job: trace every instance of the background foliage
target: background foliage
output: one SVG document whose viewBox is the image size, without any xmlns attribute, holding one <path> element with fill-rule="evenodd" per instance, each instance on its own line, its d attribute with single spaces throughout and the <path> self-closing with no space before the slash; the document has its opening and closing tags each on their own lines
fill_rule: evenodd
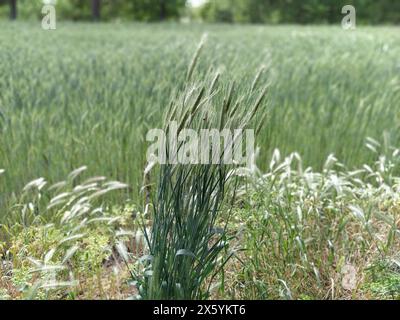
<svg viewBox="0 0 400 320">
<path fill-rule="evenodd" d="M 341 19 L 341 11 L 342 7 L 349 4 L 354 5 L 357 11 L 357 16 L 358 22 L 375 24 L 380 23 L 400 23 L 400 2 L 389 0 L 376 1 L 370 0 L 273 0 L 211 0 L 204 5 L 198 13 L 204 20 L 216 22 L 265 23 L 299 23 L 303 24 L 312 23 L 327 23 L 331 24 L 338 23 Z"/>
<path fill-rule="evenodd" d="M 185 7 L 186 0 L 124 0 L 100 0 L 101 15 L 101 19 L 106 21 L 120 19 L 124 20 L 153 21 L 178 18 L 182 13 Z M 56 6 L 58 18 L 70 20 L 90 20 L 92 17 L 92 6 L 94 1 L 70 0 L 56 0 Z M 43 5 L 43 0 L 17 0 L 18 6 L 18 14 L 21 19 L 33 18 L 41 16 L 41 9 Z M 2 16 L 5 17 L 9 14 L 9 0 L 1 0 L 0 4 Z"/>
<path fill-rule="evenodd" d="M 210 22 L 245 23 L 298 23 L 303 24 L 314 23 L 323 24 L 327 23 L 331 24 L 341 22 L 341 10 L 344 5 L 350 4 L 356 6 L 358 22 L 366 24 L 400 23 L 400 1 L 382 0 L 378 1 L 370 0 L 233 0 L 210 0 L 200 7 L 190 9 L 185 0 L 100 0 L 101 14 L 101 20 L 113 20 L 120 19 L 125 20 L 148 21 L 174 20 L 184 17 Z M 71 20 L 90 20 L 93 15 L 92 11 L 94 0 L 89 1 L 75 0 L 57 0 L 57 13 L 59 18 Z M 39 17 L 43 0 L 17 0 L 19 17 L 23 19 L 35 17 Z M 9 0 L 0 0 L 0 12 L 3 17 L 9 16 Z"/>
</svg>

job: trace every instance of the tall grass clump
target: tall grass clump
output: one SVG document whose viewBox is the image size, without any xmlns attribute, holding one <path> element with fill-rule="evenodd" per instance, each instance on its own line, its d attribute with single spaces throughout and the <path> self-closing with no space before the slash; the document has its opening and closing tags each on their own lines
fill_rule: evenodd
<svg viewBox="0 0 400 320">
<path fill-rule="evenodd" d="M 309 167 L 305 167 L 299 153 L 293 153 L 286 157 L 281 157 L 281 153 L 277 150 L 273 154 L 268 171 L 264 173 L 255 166 L 254 171 L 240 169 L 242 175 L 248 176 L 248 184 L 236 192 L 242 204 L 236 207 L 234 215 L 241 223 L 237 230 L 236 245 L 245 250 L 240 255 L 240 264 L 229 266 L 235 270 L 231 272 L 230 287 L 225 291 L 230 293 L 232 298 L 261 299 L 356 299 L 375 298 L 371 294 L 371 284 L 368 278 L 371 271 L 383 263 L 387 266 L 385 272 L 396 274 L 399 269 L 390 270 L 398 263 L 400 202 L 399 197 L 400 180 L 397 173 L 400 161 L 399 149 L 391 146 L 390 140 L 385 140 L 382 144 L 368 137 L 367 146 L 375 155 L 376 160 L 352 171 L 332 155 L 328 157 L 321 172 L 314 171 Z M 383 280 L 377 286 L 388 288 L 388 284 Z"/>
<path fill-rule="evenodd" d="M 115 261 L 112 247 L 123 236 L 119 230 L 124 219 L 122 210 L 113 210 L 105 199 L 111 194 L 126 189 L 128 185 L 99 176 L 83 180 L 83 174 L 87 167 L 80 167 L 69 174 L 66 179 L 51 185 L 43 178 L 36 179 L 25 185 L 20 197 L 13 199 L 13 204 L 5 214 L 4 223 L 0 223 L 0 285 L 3 280 L 14 292 L 13 297 L 25 299 L 59 299 L 66 296 L 73 298 L 82 294 L 81 290 L 84 283 L 89 284 L 95 277 L 98 292 L 93 292 L 89 285 L 83 295 L 107 297 L 99 280 L 106 272 L 105 264 Z M 108 279 L 113 276 L 107 273 Z M 122 272 L 120 267 L 116 272 Z M 0 174 L 6 171 L 0 170 Z M 117 269 L 118 264 L 114 263 Z"/>
<path fill-rule="evenodd" d="M 230 166 L 222 162 L 226 151 L 224 146 L 219 155 L 219 160 L 209 164 L 160 164 L 157 190 L 154 196 L 152 208 L 152 224 L 149 230 L 143 229 L 148 247 L 148 254 L 142 258 L 143 268 L 137 278 L 140 298 L 147 299 L 204 299 L 210 296 L 211 287 L 215 285 L 215 278 L 230 256 L 221 254 L 228 251 L 229 239 L 227 228 L 231 210 L 230 204 L 235 194 L 235 179 L 229 174 Z M 177 122 L 178 133 L 184 128 L 191 128 L 198 132 L 202 129 L 245 129 L 252 125 L 252 120 L 261 108 L 266 89 L 249 88 L 248 93 L 238 96 L 233 83 L 223 86 L 219 85 L 220 72 L 211 73 L 202 80 L 194 79 L 196 65 L 202 45 L 200 44 L 187 73 L 187 79 L 180 92 L 174 97 L 166 114 L 164 128 L 168 139 L 172 133 L 171 124 L 173 120 Z M 176 156 L 168 144 L 166 151 L 168 163 Z M 184 148 L 184 143 L 178 143 L 177 150 Z M 252 105 L 251 109 L 244 108 L 248 103 Z"/>
</svg>

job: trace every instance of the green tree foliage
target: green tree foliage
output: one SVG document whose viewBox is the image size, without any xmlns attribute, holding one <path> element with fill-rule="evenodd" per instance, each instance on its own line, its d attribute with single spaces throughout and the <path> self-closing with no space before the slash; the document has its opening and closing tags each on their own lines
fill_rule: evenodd
<svg viewBox="0 0 400 320">
<path fill-rule="evenodd" d="M 377 24 L 384 23 L 400 23 L 400 1 L 395 0 L 275 0 L 209 0 L 199 9 L 194 10 L 199 18 L 204 21 L 211 22 L 240 23 L 295 23 L 306 24 L 310 23 L 325 24 L 340 23 L 343 16 L 341 10 L 344 5 L 350 4 L 355 6 L 357 11 L 357 22 Z M 185 9 L 186 0 L 57 0 L 57 16 L 62 19 L 77 20 L 91 20 L 95 16 L 93 8 L 95 3 L 100 3 L 101 19 L 105 21 L 118 19 L 144 21 L 161 21 L 169 19 L 177 19 L 188 12 Z M 0 15 L 4 17 L 11 17 L 11 3 L 16 2 L 18 6 L 18 18 L 25 19 L 40 16 L 43 0 L 0 0 Z"/>
<path fill-rule="evenodd" d="M 100 5 L 100 16 L 101 20 L 105 20 L 126 19 L 142 21 L 158 21 L 170 19 L 176 19 L 180 17 L 185 8 L 186 0 L 94 0 L 56 0 L 57 17 L 62 19 L 77 20 L 89 20 L 93 19 L 97 20 L 96 9 L 97 5 Z M 43 0 L 15 0 L 18 5 L 18 18 L 25 19 L 41 17 L 41 9 L 43 5 Z M 9 0 L 0 0 L 0 3 L 2 16 L 9 16 L 10 8 Z"/>
<path fill-rule="evenodd" d="M 339 23 L 343 16 L 341 12 L 342 7 L 349 4 L 354 5 L 357 11 L 357 18 L 360 23 L 400 23 L 400 1 L 386 0 L 374 1 L 376 0 L 209 0 L 200 11 L 200 15 L 203 20 L 211 22 L 269 23 L 299 23 L 303 24 L 312 23 Z"/>
</svg>

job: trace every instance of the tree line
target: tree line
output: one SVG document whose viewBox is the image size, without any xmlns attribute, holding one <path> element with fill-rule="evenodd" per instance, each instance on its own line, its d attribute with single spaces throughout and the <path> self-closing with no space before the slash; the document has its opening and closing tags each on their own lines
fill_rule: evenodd
<svg viewBox="0 0 400 320">
<path fill-rule="evenodd" d="M 106 20 L 119 19 L 145 21 L 163 21 L 169 19 L 178 19 L 182 17 L 189 17 L 194 20 L 199 20 L 209 22 L 244 23 L 299 23 L 303 24 L 314 23 L 339 23 L 342 17 L 341 8 L 345 5 L 354 5 L 357 10 L 357 22 L 374 24 L 385 23 L 400 24 L 400 0 L 394 0 L 266 0 L 208 0 L 203 6 L 189 10 L 186 4 L 186 0 L 57 0 L 56 8 L 58 17 L 73 20 Z M 25 18 L 40 15 L 40 9 L 43 4 L 43 0 L 0 0 L 0 5 L 3 11 L 8 7 L 10 19 Z"/>
<path fill-rule="evenodd" d="M 203 20 L 212 22 L 245 23 L 296 23 L 305 24 L 312 23 L 331 24 L 340 23 L 343 16 L 341 10 L 345 5 L 352 5 L 356 8 L 357 18 L 358 22 L 375 24 L 384 23 L 400 23 L 400 0 L 209 0 L 197 13 Z"/>
<path fill-rule="evenodd" d="M 101 20 L 122 19 L 132 19 L 140 21 L 161 21 L 169 19 L 176 19 L 183 15 L 186 6 L 186 0 L 57 0 L 52 3 L 56 3 L 57 15 L 58 17 L 70 20 L 93 20 L 97 21 Z M 41 8 L 44 4 L 44 0 L 0 0 L 0 6 L 3 12 L 9 10 L 9 15 L 10 19 L 14 20 L 18 18 L 25 19 L 40 16 L 41 12 Z M 46 1 L 47 4 L 53 1 Z"/>
</svg>

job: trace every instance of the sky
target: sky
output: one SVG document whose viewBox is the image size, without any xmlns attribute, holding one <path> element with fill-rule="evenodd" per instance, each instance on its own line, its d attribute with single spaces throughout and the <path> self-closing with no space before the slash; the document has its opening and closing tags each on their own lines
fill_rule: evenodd
<svg viewBox="0 0 400 320">
<path fill-rule="evenodd" d="M 189 0 L 189 2 L 192 6 L 196 7 L 201 5 L 207 0 Z"/>
</svg>

